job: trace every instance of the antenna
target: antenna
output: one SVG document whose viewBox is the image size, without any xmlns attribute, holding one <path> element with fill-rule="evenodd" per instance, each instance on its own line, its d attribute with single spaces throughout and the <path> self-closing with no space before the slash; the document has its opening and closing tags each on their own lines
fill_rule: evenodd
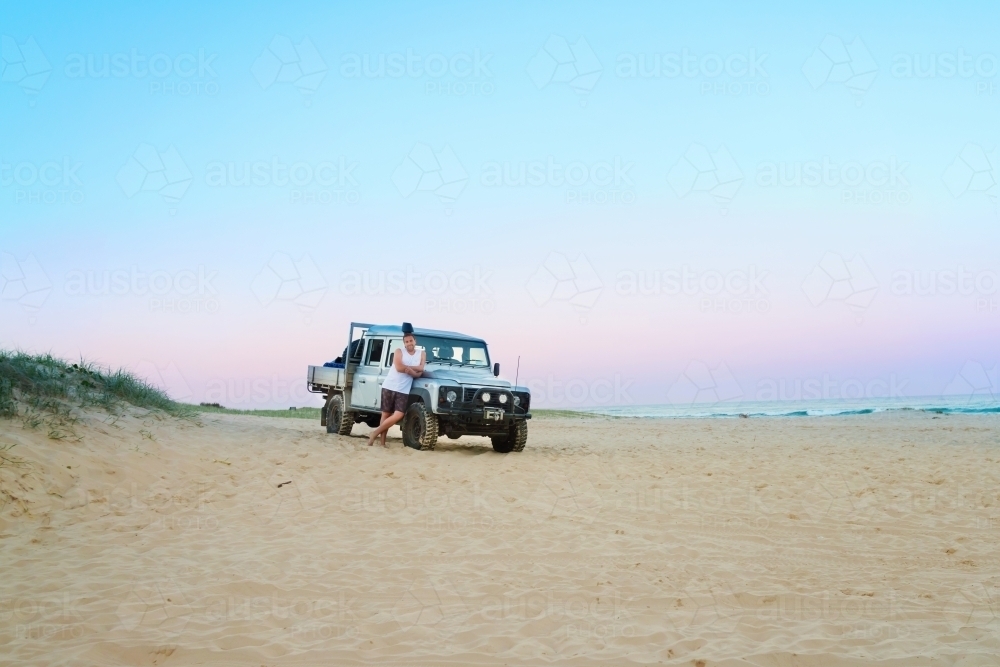
<svg viewBox="0 0 1000 667">
<path fill-rule="evenodd" d="M 520 356 L 518 356 L 517 366 L 516 371 L 515 382 L 513 387 L 516 391 L 517 386 L 517 382 L 519 375 L 519 370 Z"/>
</svg>

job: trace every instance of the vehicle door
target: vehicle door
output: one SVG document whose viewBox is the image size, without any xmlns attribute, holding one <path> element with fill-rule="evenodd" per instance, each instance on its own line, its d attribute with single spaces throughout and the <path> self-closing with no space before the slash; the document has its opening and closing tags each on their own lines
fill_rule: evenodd
<svg viewBox="0 0 1000 667">
<path fill-rule="evenodd" d="M 400 338 L 391 338 L 388 340 L 387 353 L 382 368 L 381 374 L 383 381 L 393 364 L 393 355 L 396 350 L 403 347 L 402 342 Z"/>
<path fill-rule="evenodd" d="M 366 337 L 366 341 L 362 359 L 354 376 L 352 396 L 352 406 L 368 410 L 375 410 L 379 409 L 381 388 L 380 375 L 385 355 L 386 337 Z"/>
</svg>

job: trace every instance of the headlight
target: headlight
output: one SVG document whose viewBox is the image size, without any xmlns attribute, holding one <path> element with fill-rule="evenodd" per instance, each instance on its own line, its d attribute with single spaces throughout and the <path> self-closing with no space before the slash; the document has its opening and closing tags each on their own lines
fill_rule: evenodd
<svg viewBox="0 0 1000 667">
<path fill-rule="evenodd" d="M 482 401 L 486 403 L 490 402 L 491 398 L 491 396 L 488 392 L 484 392 L 481 396 L 482 396 Z"/>
<path fill-rule="evenodd" d="M 515 406 L 519 406 L 521 402 L 521 401 L 520 397 L 516 396 L 514 398 L 514 404 Z"/>
<path fill-rule="evenodd" d="M 447 392 L 446 396 L 446 400 L 450 403 L 454 403 L 457 399 L 457 395 L 455 391 L 452 390 Z"/>
<path fill-rule="evenodd" d="M 506 404 L 507 400 L 507 396 L 506 394 L 503 394 L 499 395 L 499 402 L 502 404 Z"/>
</svg>

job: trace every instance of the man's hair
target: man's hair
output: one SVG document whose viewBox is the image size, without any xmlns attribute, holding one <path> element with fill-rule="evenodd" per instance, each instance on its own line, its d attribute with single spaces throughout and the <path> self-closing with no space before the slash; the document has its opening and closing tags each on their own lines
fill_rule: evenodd
<svg viewBox="0 0 1000 667">
<path fill-rule="evenodd" d="M 414 339 L 415 341 L 415 336 L 412 332 L 408 332 L 403 334 L 403 338 L 405 341 L 405 338 L 409 337 Z"/>
</svg>

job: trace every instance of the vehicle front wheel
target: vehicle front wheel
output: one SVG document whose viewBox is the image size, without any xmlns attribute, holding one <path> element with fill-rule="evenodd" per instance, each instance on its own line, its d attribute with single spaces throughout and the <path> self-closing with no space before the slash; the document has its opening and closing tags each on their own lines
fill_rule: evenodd
<svg viewBox="0 0 1000 667">
<path fill-rule="evenodd" d="M 404 444 L 409 447 L 420 450 L 434 450 L 437 441 L 439 430 L 438 418 L 422 403 L 417 402 L 411 405 L 405 414 L 402 425 L 402 432 Z"/>
<path fill-rule="evenodd" d="M 345 410 L 344 400 L 342 395 L 336 395 L 331 400 L 327 408 L 327 414 L 326 427 L 328 433 L 335 433 L 341 435 L 350 435 L 354 422 L 354 413 Z"/>
<path fill-rule="evenodd" d="M 499 453 L 520 452 L 525 448 L 527 437 L 527 422 L 523 420 L 519 421 L 515 421 L 511 426 L 507 435 L 491 436 L 491 440 L 494 450 Z"/>
</svg>

